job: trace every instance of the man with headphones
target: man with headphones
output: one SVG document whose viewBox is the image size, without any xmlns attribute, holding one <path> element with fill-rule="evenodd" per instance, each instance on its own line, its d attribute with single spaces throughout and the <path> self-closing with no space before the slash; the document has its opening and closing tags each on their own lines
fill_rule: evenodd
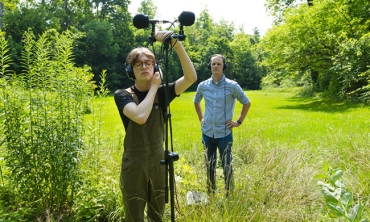
<svg viewBox="0 0 370 222">
<path fill-rule="evenodd" d="M 169 40 L 171 45 L 177 53 L 183 69 L 184 75 L 180 78 L 166 86 L 161 84 L 162 80 L 161 70 L 157 66 L 154 53 L 147 48 L 141 47 L 133 49 L 127 57 L 126 62 L 127 66 L 126 71 L 129 77 L 135 81 L 134 85 L 126 89 L 119 89 L 114 94 L 115 101 L 126 132 L 124 140 L 124 149 L 122 160 L 120 178 L 123 201 L 125 209 L 125 221 L 141 222 L 145 220 L 144 215 L 144 210 L 147 206 L 147 221 L 162 221 L 165 207 L 165 165 L 160 163 L 164 158 L 164 132 L 165 122 L 164 118 L 167 107 L 172 100 L 183 92 L 194 83 L 197 79 L 196 71 L 181 42 L 172 38 L 172 32 L 168 31 L 158 31 L 155 35 L 156 41 L 163 42 Z M 166 94 L 167 88 L 169 93 L 168 98 Z"/>
<path fill-rule="evenodd" d="M 207 172 L 207 188 L 209 194 L 214 194 L 216 190 L 216 175 L 217 153 L 218 148 L 222 164 L 225 184 L 226 196 L 229 196 L 233 188 L 233 183 L 232 152 L 233 139 L 232 130 L 242 124 L 249 110 L 251 103 L 249 99 L 237 82 L 226 78 L 224 72 L 228 66 L 225 57 L 220 54 L 215 54 L 209 59 L 208 67 L 212 73 L 210 78 L 199 83 L 194 98 L 195 109 L 201 126 L 202 134 L 202 141 L 204 148 Z M 236 99 L 243 105 L 239 117 L 235 122 L 233 119 L 234 110 Z M 205 103 L 205 110 L 203 115 L 200 103 L 204 97 Z"/>
</svg>

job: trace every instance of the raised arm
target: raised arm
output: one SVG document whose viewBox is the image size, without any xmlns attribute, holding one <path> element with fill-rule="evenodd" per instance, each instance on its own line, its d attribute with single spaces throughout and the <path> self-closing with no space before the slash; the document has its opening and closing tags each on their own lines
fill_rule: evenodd
<svg viewBox="0 0 370 222">
<path fill-rule="evenodd" d="M 176 82 L 175 89 L 176 94 L 179 95 L 192 85 L 192 84 L 196 82 L 197 78 L 197 74 L 195 70 L 194 66 L 184 48 L 181 42 L 179 41 L 175 42 L 177 41 L 173 39 L 171 41 L 174 45 L 174 49 L 175 49 L 179 57 L 180 62 L 183 70 L 183 76 L 179 78 Z"/>
<path fill-rule="evenodd" d="M 197 78 L 197 75 L 194 67 L 193 64 L 190 59 L 181 42 L 176 39 L 172 38 L 171 39 L 171 44 L 174 48 L 176 52 L 177 53 L 182 67 L 184 75 L 177 80 L 176 79 L 175 90 L 176 94 L 179 95 L 192 85 L 192 84 L 196 82 Z M 156 41 L 163 41 L 167 37 L 173 34 L 171 31 L 160 31 L 155 34 Z"/>
</svg>

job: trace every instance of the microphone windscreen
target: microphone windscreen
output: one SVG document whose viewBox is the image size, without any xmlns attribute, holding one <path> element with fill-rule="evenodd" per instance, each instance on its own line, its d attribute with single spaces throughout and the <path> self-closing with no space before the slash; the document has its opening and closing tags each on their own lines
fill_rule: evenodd
<svg viewBox="0 0 370 222">
<path fill-rule="evenodd" d="M 195 20 L 195 14 L 192 12 L 188 11 L 184 11 L 179 15 L 178 20 L 183 26 L 190 26 L 194 24 Z"/>
<path fill-rule="evenodd" d="M 149 25 L 149 17 L 145 15 L 141 14 L 138 14 L 134 16 L 133 21 L 134 26 L 139 29 L 142 28 L 147 28 Z"/>
</svg>

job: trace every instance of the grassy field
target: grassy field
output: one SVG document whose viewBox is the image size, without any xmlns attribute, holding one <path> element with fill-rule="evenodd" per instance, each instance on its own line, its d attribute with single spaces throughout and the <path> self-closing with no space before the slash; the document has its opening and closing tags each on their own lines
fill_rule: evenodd
<svg viewBox="0 0 370 222">
<path fill-rule="evenodd" d="M 361 203 L 364 208 L 363 217 L 370 219 L 370 177 L 369 151 L 370 137 L 370 108 L 362 105 L 324 100 L 317 98 L 297 98 L 293 90 L 286 91 L 246 91 L 252 103 L 251 109 L 242 125 L 234 130 L 233 162 L 236 188 L 235 195 L 229 198 L 224 198 L 224 189 L 221 167 L 217 172 L 217 193 L 207 204 L 187 205 L 185 196 L 188 191 L 196 191 L 205 192 L 205 173 L 200 126 L 192 101 L 195 92 L 188 92 L 175 99 L 171 106 L 171 116 L 173 144 L 173 151 L 179 154 L 180 159 L 174 163 L 176 178 L 176 221 L 337 221 L 329 218 L 324 199 L 317 184 L 318 180 L 315 176 L 321 173 L 326 173 L 324 166 L 325 162 L 332 169 L 338 168 L 344 171 L 342 179 L 348 190 L 353 192 L 354 203 Z M 103 177 L 107 177 L 112 189 L 118 189 L 118 180 L 124 130 L 112 96 L 100 100 L 101 116 L 87 116 L 87 120 L 102 119 L 101 132 L 104 136 L 100 152 Z M 235 121 L 240 112 L 241 106 L 238 102 L 235 111 Z M 168 221 L 170 217 L 170 206 L 168 203 L 166 213 Z M 102 184 L 108 180 L 102 179 Z"/>
</svg>

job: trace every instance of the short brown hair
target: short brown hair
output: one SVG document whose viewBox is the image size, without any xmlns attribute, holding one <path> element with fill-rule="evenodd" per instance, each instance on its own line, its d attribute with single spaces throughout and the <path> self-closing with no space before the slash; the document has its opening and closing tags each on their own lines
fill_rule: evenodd
<svg viewBox="0 0 370 222">
<path fill-rule="evenodd" d="M 212 58 L 216 57 L 220 57 L 223 61 L 224 65 L 226 63 L 226 59 L 225 56 L 224 56 L 221 54 L 216 54 L 212 55 L 209 59 L 210 63 L 212 59 Z"/>
<path fill-rule="evenodd" d="M 139 48 L 134 48 L 128 55 L 126 59 L 126 63 L 130 65 L 133 65 L 138 59 L 138 58 L 141 54 L 145 54 L 148 57 L 152 59 L 155 64 L 156 62 L 156 61 L 154 53 L 149 49 L 145 47 L 137 47 Z"/>
</svg>

